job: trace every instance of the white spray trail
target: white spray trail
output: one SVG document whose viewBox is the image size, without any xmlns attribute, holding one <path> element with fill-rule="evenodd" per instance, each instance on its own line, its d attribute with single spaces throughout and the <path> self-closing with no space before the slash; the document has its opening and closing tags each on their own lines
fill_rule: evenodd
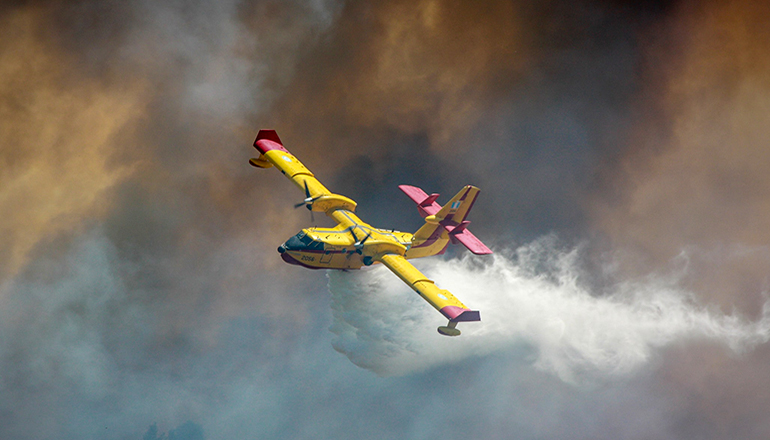
<svg viewBox="0 0 770 440">
<path fill-rule="evenodd" d="M 584 378 L 627 375 L 646 363 L 656 348 L 682 341 L 700 339 L 723 343 L 735 351 L 746 350 L 770 339 L 770 303 L 766 303 L 760 321 L 750 322 L 735 315 L 725 315 L 698 305 L 691 294 L 675 286 L 675 282 L 652 278 L 642 282 L 618 284 L 610 294 L 596 297 L 578 284 L 577 251 L 557 252 L 549 238 L 518 249 L 514 256 L 494 255 L 483 264 L 474 256 L 448 261 L 437 258 L 414 261 L 419 268 L 442 287 L 450 290 L 469 306 L 482 311 L 482 323 L 461 323 L 463 335 L 457 338 L 441 337 L 435 328 L 445 323 L 440 315 L 384 267 L 349 273 L 333 271 L 328 273 L 334 320 L 331 330 L 335 335 L 333 346 L 356 364 L 382 375 L 401 375 L 500 351 L 527 347 L 535 367 L 555 374 L 565 381 L 576 382 Z"/>
</svg>

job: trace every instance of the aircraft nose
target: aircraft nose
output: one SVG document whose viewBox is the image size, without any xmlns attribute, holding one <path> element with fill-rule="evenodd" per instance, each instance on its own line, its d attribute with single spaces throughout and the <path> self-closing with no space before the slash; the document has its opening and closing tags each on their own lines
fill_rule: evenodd
<svg viewBox="0 0 770 440">
<path fill-rule="evenodd" d="M 304 247 L 303 244 L 297 236 L 292 236 L 282 245 L 280 246 L 283 247 L 285 251 L 286 250 L 292 250 L 301 249 Z"/>
<path fill-rule="evenodd" d="M 280 254 L 282 254 L 286 252 L 286 248 L 282 245 L 278 247 L 277 250 Z"/>
</svg>

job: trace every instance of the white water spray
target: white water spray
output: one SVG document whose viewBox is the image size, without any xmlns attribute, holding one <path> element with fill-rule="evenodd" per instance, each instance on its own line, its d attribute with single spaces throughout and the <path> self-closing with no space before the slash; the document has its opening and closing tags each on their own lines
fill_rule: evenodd
<svg viewBox="0 0 770 440">
<path fill-rule="evenodd" d="M 470 256 L 457 260 L 429 259 L 414 261 L 421 270 L 443 288 L 449 289 L 468 306 L 482 311 L 481 323 L 461 323 L 462 337 L 450 338 L 439 335 L 435 328 L 445 322 L 439 314 L 383 266 L 351 273 L 332 271 L 328 274 L 334 320 L 331 330 L 335 335 L 333 346 L 357 365 L 383 375 L 401 375 L 517 347 L 529 347 L 534 367 L 557 374 L 564 381 L 575 382 L 584 378 L 627 375 L 647 363 L 655 349 L 677 342 L 698 339 L 724 343 L 736 352 L 747 349 L 770 339 L 770 305 L 766 304 L 760 321 L 750 322 L 738 316 L 718 313 L 696 303 L 691 293 L 676 287 L 675 281 L 650 278 L 643 282 L 618 284 L 608 295 L 595 296 L 578 283 L 578 251 L 562 252 L 555 250 L 552 240 L 544 239 L 518 249 L 515 255 L 508 257 L 496 254 L 481 264 L 479 258 Z"/>
</svg>

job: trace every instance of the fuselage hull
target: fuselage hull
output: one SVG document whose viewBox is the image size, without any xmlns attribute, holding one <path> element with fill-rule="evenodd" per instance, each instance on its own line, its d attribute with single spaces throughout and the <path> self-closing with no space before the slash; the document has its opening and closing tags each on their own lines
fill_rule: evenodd
<svg viewBox="0 0 770 440">
<path fill-rule="evenodd" d="M 378 263 L 377 258 L 385 254 L 397 254 L 409 258 L 415 258 L 443 253 L 449 241 L 448 235 L 439 229 L 426 240 L 416 240 L 414 235 L 410 233 L 375 228 L 362 221 L 352 211 L 338 210 L 331 214 L 339 224 L 333 228 L 307 228 L 290 238 L 278 248 L 283 260 L 290 264 L 294 264 L 313 269 L 355 270 L 365 266 Z"/>
</svg>

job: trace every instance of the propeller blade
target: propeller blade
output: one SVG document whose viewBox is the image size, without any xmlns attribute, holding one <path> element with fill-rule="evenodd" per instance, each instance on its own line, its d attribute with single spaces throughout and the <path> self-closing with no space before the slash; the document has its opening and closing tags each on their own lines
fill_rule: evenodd
<svg viewBox="0 0 770 440">
<path fill-rule="evenodd" d="M 362 240 L 355 243 L 354 246 L 359 249 L 362 248 L 367 239 L 371 236 L 371 232 L 369 232 Z M 355 237 L 355 234 L 354 235 Z"/>
<path fill-rule="evenodd" d="M 303 181 L 306 198 L 302 201 L 304 202 L 296 203 L 294 206 L 295 209 L 305 205 L 312 213 L 312 206 L 311 208 L 312 203 L 321 197 L 321 195 L 315 197 L 311 197 L 307 182 L 308 181 Z"/>
</svg>

